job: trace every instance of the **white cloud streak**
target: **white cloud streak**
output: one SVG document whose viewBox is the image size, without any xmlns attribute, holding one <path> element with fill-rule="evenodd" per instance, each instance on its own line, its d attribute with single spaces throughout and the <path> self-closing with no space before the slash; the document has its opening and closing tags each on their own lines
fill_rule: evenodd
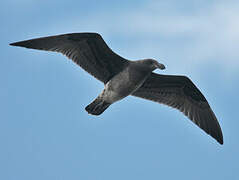
<svg viewBox="0 0 239 180">
<path fill-rule="evenodd" d="M 77 17 L 77 19 L 65 20 L 62 24 L 52 27 L 57 33 L 60 28 L 62 32 L 77 31 L 94 31 L 101 32 L 104 36 L 116 37 L 120 35 L 120 37 L 140 37 L 133 40 L 136 42 L 129 42 L 127 49 L 130 53 L 129 56 L 135 56 L 134 52 L 136 53 L 140 52 L 144 55 L 159 55 L 159 48 L 169 52 L 164 54 L 160 51 L 163 57 L 175 59 L 177 58 L 181 61 L 166 62 L 171 66 L 174 65 L 176 70 L 179 65 L 183 68 L 195 68 L 213 63 L 224 68 L 225 72 L 229 78 L 235 75 L 239 66 L 239 53 L 238 49 L 239 45 L 239 3 L 232 3 L 219 1 L 209 6 L 191 12 L 175 11 L 169 4 L 155 3 L 153 2 L 145 4 L 145 6 L 120 12 L 106 12 L 96 15 L 90 15 L 85 18 Z M 168 42 L 167 48 L 161 48 Z M 189 66 L 183 67 L 182 64 L 189 64 Z M 146 44 L 142 43 L 143 40 Z"/>
</svg>

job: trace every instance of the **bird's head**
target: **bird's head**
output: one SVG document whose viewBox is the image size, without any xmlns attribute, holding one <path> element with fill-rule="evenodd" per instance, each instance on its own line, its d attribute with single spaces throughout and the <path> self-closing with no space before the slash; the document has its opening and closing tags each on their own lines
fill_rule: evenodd
<svg viewBox="0 0 239 180">
<path fill-rule="evenodd" d="M 161 70 L 165 69 L 165 66 L 157 61 L 153 59 L 145 59 L 140 61 L 146 66 L 152 70 L 150 71 L 154 71 L 156 69 L 161 69 Z"/>
</svg>

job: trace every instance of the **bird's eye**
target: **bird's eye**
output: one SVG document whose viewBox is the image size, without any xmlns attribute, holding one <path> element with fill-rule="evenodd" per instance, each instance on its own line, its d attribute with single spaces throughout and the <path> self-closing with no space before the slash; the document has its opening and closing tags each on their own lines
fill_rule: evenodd
<svg viewBox="0 0 239 180">
<path fill-rule="evenodd" d="M 155 63 L 152 61 L 150 61 L 150 65 L 153 65 Z"/>
</svg>

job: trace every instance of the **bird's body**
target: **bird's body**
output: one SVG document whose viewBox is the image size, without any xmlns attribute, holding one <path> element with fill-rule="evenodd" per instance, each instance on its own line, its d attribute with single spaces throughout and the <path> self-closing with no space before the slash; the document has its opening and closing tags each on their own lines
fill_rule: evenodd
<svg viewBox="0 0 239 180">
<path fill-rule="evenodd" d="M 150 75 L 152 71 L 152 67 L 145 68 L 142 64 L 144 64 L 144 62 L 150 61 L 154 62 L 153 60 L 147 59 L 146 60 L 142 60 L 138 62 L 131 62 L 120 72 L 114 76 L 106 83 L 104 88 L 102 92 L 96 99 L 98 103 L 97 104 L 95 100 L 90 105 L 86 107 L 87 112 L 94 115 L 98 115 L 102 113 L 105 109 L 115 102 L 120 100 L 131 94 L 137 90 L 145 81 Z M 106 108 L 101 108 L 98 106 L 105 106 L 103 105 L 107 104 Z"/>
<path fill-rule="evenodd" d="M 152 73 L 156 68 L 165 69 L 164 65 L 159 63 L 155 60 L 151 59 L 147 59 L 135 61 L 126 60 L 115 53 L 110 49 L 99 34 L 95 33 L 73 33 L 55 36 L 51 36 L 13 43 L 10 45 L 42 50 L 59 52 L 71 59 L 85 70 L 96 78 L 104 83 L 104 89 L 100 95 L 90 104 L 86 108 L 87 112 L 94 115 L 99 115 L 105 111 L 110 105 L 130 95 L 154 101 L 177 109 L 184 113 L 184 114 L 198 126 L 217 140 L 221 144 L 223 144 L 223 138 L 221 129 L 216 117 L 209 105 L 206 99 L 196 86 L 192 82 L 190 79 L 184 76 L 179 76 L 163 75 Z"/>
<path fill-rule="evenodd" d="M 109 101 L 112 103 L 121 99 L 129 95 L 138 89 L 144 82 L 150 74 L 152 71 L 151 69 L 145 70 L 144 70 L 139 66 L 135 63 L 129 63 L 127 67 L 121 72 L 116 75 L 110 80 L 106 83 L 104 91 L 107 92 L 109 92 L 109 97 L 110 97 Z"/>
</svg>

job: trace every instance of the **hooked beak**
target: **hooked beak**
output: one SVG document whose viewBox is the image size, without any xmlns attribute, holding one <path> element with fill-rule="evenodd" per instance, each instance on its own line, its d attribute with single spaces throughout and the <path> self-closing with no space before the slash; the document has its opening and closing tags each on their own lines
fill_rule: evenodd
<svg viewBox="0 0 239 180">
<path fill-rule="evenodd" d="M 163 64 L 157 62 L 156 67 L 162 70 L 166 68 L 165 67 Z"/>
</svg>

